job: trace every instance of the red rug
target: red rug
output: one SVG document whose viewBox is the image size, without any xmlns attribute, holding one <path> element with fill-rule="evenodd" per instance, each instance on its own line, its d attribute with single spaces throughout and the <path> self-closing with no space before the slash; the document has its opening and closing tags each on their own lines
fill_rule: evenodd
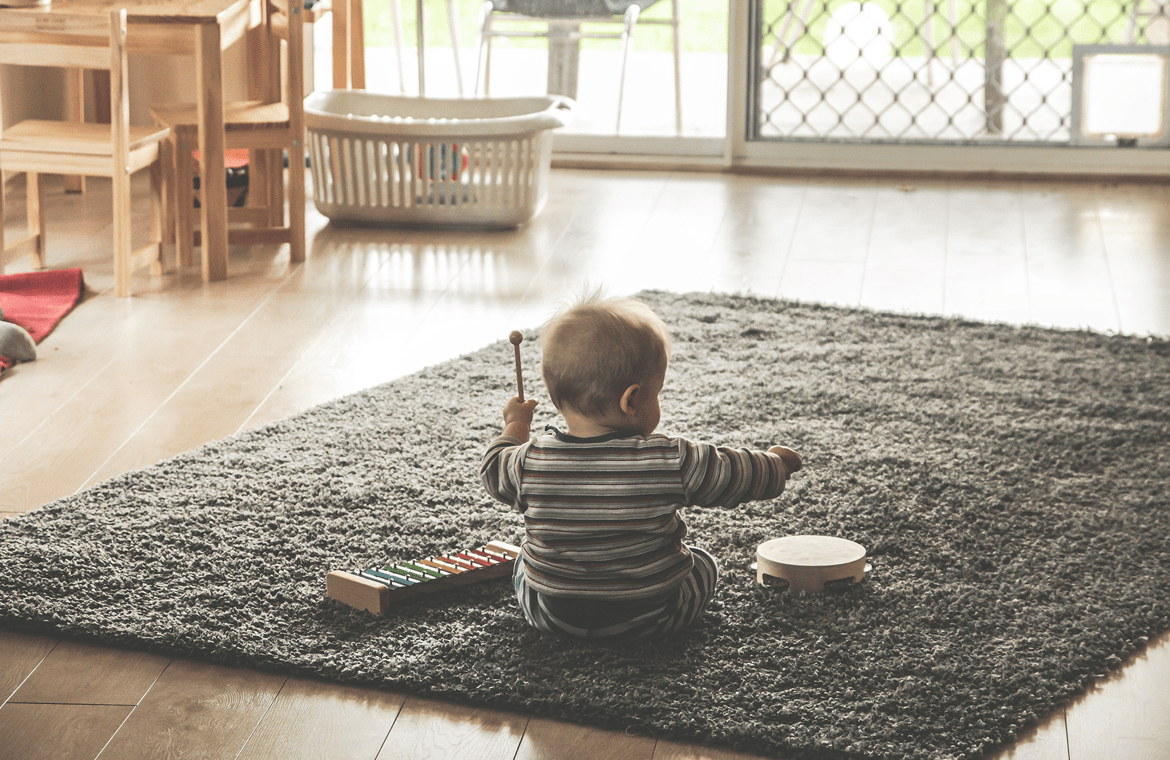
<svg viewBox="0 0 1170 760">
<path fill-rule="evenodd" d="M 80 268 L 58 270 L 48 270 L 9 275 L 0 275 L 0 309 L 3 313 L 3 320 L 22 326 L 38 344 L 77 303 L 85 290 Z M 0 354 L 0 370 L 7 369 L 13 363 L 6 357 Z"/>
</svg>

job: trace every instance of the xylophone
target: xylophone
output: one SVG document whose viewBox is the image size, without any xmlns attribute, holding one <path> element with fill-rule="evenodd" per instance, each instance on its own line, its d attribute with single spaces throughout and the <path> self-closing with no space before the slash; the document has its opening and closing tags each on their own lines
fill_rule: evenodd
<svg viewBox="0 0 1170 760">
<path fill-rule="evenodd" d="M 391 562 L 384 565 L 355 571 L 331 571 L 326 575 L 327 596 L 350 606 L 379 614 L 386 614 L 393 604 L 428 593 L 499 577 L 511 575 L 514 560 L 520 553 L 519 547 L 495 540 L 477 549 L 446 553 L 432 558 L 405 562 Z"/>
</svg>

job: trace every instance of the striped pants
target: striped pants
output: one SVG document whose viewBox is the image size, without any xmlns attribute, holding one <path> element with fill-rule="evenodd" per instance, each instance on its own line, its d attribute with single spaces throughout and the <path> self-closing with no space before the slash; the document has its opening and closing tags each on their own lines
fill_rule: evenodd
<svg viewBox="0 0 1170 760">
<path fill-rule="evenodd" d="M 656 638 L 685 629 L 697 619 L 714 596 L 718 579 L 718 566 L 714 557 L 703 549 L 688 547 L 694 557 L 694 568 L 679 587 L 657 597 L 630 601 L 611 601 L 549 596 L 533 590 L 528 584 L 522 558 L 518 558 L 514 565 L 513 580 L 518 601 L 528 623 L 543 632 L 603 642 L 632 641 Z"/>
</svg>

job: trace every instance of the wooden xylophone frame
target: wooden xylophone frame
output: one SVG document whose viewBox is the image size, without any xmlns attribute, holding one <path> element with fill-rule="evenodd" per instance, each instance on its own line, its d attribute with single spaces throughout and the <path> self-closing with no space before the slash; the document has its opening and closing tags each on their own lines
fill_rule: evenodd
<svg viewBox="0 0 1170 760">
<path fill-rule="evenodd" d="M 516 558 L 520 552 L 519 547 L 495 540 L 479 548 L 449 553 L 426 559 L 407 562 L 389 562 L 382 565 L 361 570 L 329 572 L 326 577 L 326 596 L 350 606 L 377 614 L 386 614 L 395 604 L 427 594 L 459 586 L 510 575 Z"/>
</svg>

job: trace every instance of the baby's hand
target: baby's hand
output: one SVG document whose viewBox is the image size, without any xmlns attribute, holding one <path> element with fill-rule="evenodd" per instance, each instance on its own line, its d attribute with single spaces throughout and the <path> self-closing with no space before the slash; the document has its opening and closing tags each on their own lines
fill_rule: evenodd
<svg viewBox="0 0 1170 760">
<path fill-rule="evenodd" d="M 528 399 L 524 401 L 520 401 L 519 397 L 515 396 L 508 401 L 504 408 L 503 414 L 505 426 L 515 423 L 522 423 L 530 427 L 532 423 L 535 408 L 538 403 L 536 399 Z"/>
<path fill-rule="evenodd" d="M 778 455 L 785 463 L 790 475 L 798 471 L 802 468 L 802 461 L 800 456 L 794 451 L 786 447 L 777 445 L 768 449 L 768 452 Z"/>
</svg>

